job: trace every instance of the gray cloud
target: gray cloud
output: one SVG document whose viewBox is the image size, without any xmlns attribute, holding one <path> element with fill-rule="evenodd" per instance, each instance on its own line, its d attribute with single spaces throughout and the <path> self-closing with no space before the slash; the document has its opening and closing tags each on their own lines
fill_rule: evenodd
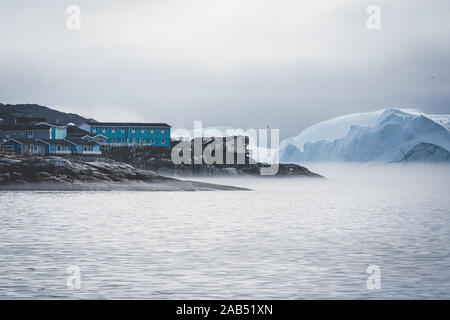
<svg viewBox="0 0 450 320">
<path fill-rule="evenodd" d="M 131 120 L 164 121 L 178 127 L 192 127 L 193 120 L 203 120 L 206 126 L 262 127 L 269 126 L 280 128 L 282 137 L 298 134 L 304 127 L 343 113 L 368 111 L 384 107 L 401 106 L 415 107 L 431 113 L 450 113 L 450 20 L 448 16 L 450 4 L 447 0 L 423 1 L 377 1 L 382 11 L 382 28 L 378 32 L 366 29 L 366 9 L 373 2 L 356 0 L 338 1 L 325 0 L 308 3 L 296 0 L 208 0 L 104 1 L 18 1 L 0 4 L 0 100 L 4 103 L 37 103 L 104 120 Z M 66 9 L 69 4 L 79 4 L 82 14 L 82 27 L 80 31 L 69 31 L 66 27 Z"/>
</svg>

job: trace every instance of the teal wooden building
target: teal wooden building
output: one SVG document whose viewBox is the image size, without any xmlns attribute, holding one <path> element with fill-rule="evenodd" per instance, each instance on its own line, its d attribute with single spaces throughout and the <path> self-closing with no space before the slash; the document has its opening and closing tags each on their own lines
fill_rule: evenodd
<svg viewBox="0 0 450 320">
<path fill-rule="evenodd" d="M 165 123 L 130 123 L 108 122 L 89 122 L 81 125 L 80 128 L 89 132 L 91 135 L 96 136 L 100 135 L 106 138 L 104 143 L 108 145 L 119 146 L 146 145 L 153 146 L 170 147 L 170 132 L 171 126 Z"/>
</svg>

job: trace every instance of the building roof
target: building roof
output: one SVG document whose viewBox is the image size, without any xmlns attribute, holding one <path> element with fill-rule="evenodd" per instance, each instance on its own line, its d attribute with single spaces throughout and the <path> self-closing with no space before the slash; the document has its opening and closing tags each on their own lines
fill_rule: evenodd
<svg viewBox="0 0 450 320">
<path fill-rule="evenodd" d="M 76 126 L 73 126 L 71 125 L 67 127 L 67 135 L 70 137 L 83 137 L 90 134 L 89 132 L 82 129 Z"/>
<path fill-rule="evenodd" d="M 56 123 L 46 122 L 40 122 L 35 124 L 36 125 L 41 125 L 50 127 L 54 127 L 67 128 L 67 125 L 55 124 Z"/>
<path fill-rule="evenodd" d="M 6 131 L 20 131 L 24 130 L 35 131 L 47 131 L 49 130 L 49 126 L 45 125 L 0 125 L 0 130 Z"/>
<path fill-rule="evenodd" d="M 65 139 L 68 141 L 78 145 L 94 146 L 98 145 L 98 144 L 90 140 L 88 140 L 77 138 L 67 138 L 69 139 Z"/>
<path fill-rule="evenodd" d="M 171 126 L 165 123 L 136 123 L 128 122 L 130 123 L 120 122 L 86 122 L 89 126 L 100 127 L 104 126 L 105 127 L 171 127 Z"/>
<path fill-rule="evenodd" d="M 86 139 L 84 138 L 94 139 L 99 138 L 99 137 L 104 139 L 108 139 L 107 137 L 101 134 L 94 135 L 88 134 L 85 135 L 81 137 L 75 137 L 77 138 Z M 70 137 L 69 138 L 70 140 Z"/>
<path fill-rule="evenodd" d="M 97 134 L 95 135 L 88 135 L 92 138 L 95 138 L 100 137 L 106 139 L 107 139 L 107 137 L 101 134 Z"/>
<path fill-rule="evenodd" d="M 41 141 L 49 145 L 73 145 L 73 143 L 68 141 L 64 139 L 38 139 Z"/>
<path fill-rule="evenodd" d="M 29 144 L 40 145 L 44 145 L 46 144 L 37 139 L 28 139 L 16 138 L 12 138 L 0 143 L 1 144 L 5 143 L 12 140 L 13 141 L 15 141 L 21 144 Z"/>
</svg>

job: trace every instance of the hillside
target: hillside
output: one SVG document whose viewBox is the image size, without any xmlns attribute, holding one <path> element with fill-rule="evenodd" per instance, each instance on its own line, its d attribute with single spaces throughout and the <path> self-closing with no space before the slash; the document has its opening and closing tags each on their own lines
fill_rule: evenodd
<svg viewBox="0 0 450 320">
<path fill-rule="evenodd" d="M 3 124 L 13 124 L 15 117 L 27 117 L 40 118 L 38 117 L 46 118 L 50 122 L 54 123 L 63 124 L 73 123 L 77 125 L 83 122 L 90 121 L 96 121 L 93 119 L 85 118 L 77 114 L 61 112 L 47 107 L 34 104 L 16 104 L 18 105 L 2 104 L 0 102 L 0 119 L 4 120 Z"/>
</svg>

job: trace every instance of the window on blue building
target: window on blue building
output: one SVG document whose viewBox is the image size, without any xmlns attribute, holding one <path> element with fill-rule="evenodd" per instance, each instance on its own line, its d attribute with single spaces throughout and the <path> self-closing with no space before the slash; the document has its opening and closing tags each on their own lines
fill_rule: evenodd
<svg viewBox="0 0 450 320">
<path fill-rule="evenodd" d="M 162 128 L 161 131 L 162 134 L 166 133 L 165 132 L 165 128 Z"/>
</svg>

